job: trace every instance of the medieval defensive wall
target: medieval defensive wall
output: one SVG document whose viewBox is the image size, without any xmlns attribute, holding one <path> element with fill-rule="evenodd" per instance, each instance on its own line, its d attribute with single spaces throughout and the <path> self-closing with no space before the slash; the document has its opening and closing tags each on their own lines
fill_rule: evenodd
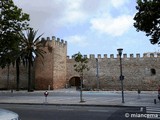
<svg viewBox="0 0 160 120">
<path fill-rule="evenodd" d="M 74 69 L 74 65 L 75 63 L 74 58 L 67 56 L 67 42 L 59 38 L 53 37 L 51 38 L 42 38 L 46 45 L 42 48 L 47 52 L 43 55 L 44 58 L 37 57 L 34 63 L 32 70 L 32 76 L 33 85 L 36 90 L 47 90 L 47 89 L 51 90 L 76 86 L 80 86 L 80 77 L 78 73 Z M 160 53 L 152 53 L 148 54 L 146 53 L 141 57 L 139 53 L 135 55 L 131 54 L 127 56 L 127 54 L 123 54 L 122 59 L 122 67 L 124 78 L 124 90 L 157 90 L 157 88 L 160 83 Z M 94 89 L 109 90 L 121 90 L 121 83 L 119 79 L 120 73 L 120 66 L 119 55 L 115 56 L 112 54 L 108 56 L 107 54 L 101 56 L 99 53 L 97 56 L 92 54 L 88 56 L 86 55 L 84 56 L 88 58 L 89 71 L 85 71 L 84 76 L 84 82 L 83 82 L 85 89 L 90 90 Z M 15 67 L 11 66 L 10 67 L 8 76 L 8 68 L 2 69 L 0 71 L 0 89 L 7 89 L 5 88 L 16 89 L 16 76 Z M 20 69 L 20 89 L 27 89 L 27 67 L 21 65 Z"/>
<path fill-rule="evenodd" d="M 144 90 L 157 90 L 157 88 L 160 82 L 160 63 L 159 65 L 160 59 L 160 55 L 159 53 L 155 54 L 151 53 L 152 54 L 143 54 L 143 57 L 140 57 L 140 54 L 136 54 L 135 57 L 132 53 L 128 58 L 127 54 L 123 54 L 122 59 L 122 67 L 124 78 L 124 89 L 127 90 L 139 90 L 137 89 Z M 112 53 L 108 58 L 106 53 L 102 58 L 100 54 L 98 54 L 96 58 L 95 55 L 90 55 L 88 58 L 89 61 L 88 64 L 90 70 L 85 72 L 84 77 L 84 86 L 85 86 L 90 89 L 98 88 L 106 90 L 121 90 L 121 83 L 119 79 L 120 73 L 120 65 L 119 56 L 114 57 Z M 78 79 L 78 74 L 74 71 L 74 67 L 73 66 L 75 63 L 74 59 L 68 57 L 67 62 L 67 79 L 70 83 L 68 84 L 77 84 L 74 80 Z"/>
</svg>

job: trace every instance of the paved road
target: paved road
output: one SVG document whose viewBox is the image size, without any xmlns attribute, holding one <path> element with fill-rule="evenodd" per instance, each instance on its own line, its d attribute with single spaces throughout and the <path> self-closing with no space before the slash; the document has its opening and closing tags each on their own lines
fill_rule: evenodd
<svg viewBox="0 0 160 120">
<path fill-rule="evenodd" d="M 19 114 L 22 120 L 118 120 L 128 120 L 128 115 L 126 118 L 126 112 L 127 114 L 136 113 L 144 113 L 142 112 L 141 112 L 139 107 L 104 107 L 78 106 L 64 106 L 46 105 L 26 105 L 8 104 L 0 104 L 0 107 L 3 108 L 11 110 Z M 137 120 L 137 118 L 132 118 L 132 120 Z M 143 118 L 142 118 L 139 120 L 147 120 Z"/>
<path fill-rule="evenodd" d="M 49 91 L 49 95 L 47 99 L 47 103 L 44 103 L 44 91 L 36 91 L 32 92 L 22 91 L 15 91 L 12 93 L 9 91 L 0 91 L 0 97 L 1 95 L 0 104 L 0 108 L 3 107 L 14 111 L 18 113 L 22 118 L 22 120 L 57 120 L 95 120 L 126 120 L 124 119 L 131 120 L 138 120 L 136 119 L 145 120 L 151 120 L 156 117 L 156 119 L 160 119 L 160 102 L 157 100 L 157 104 L 154 104 L 154 100 L 157 99 L 157 95 L 157 91 L 142 91 L 141 94 L 138 94 L 137 91 L 125 91 L 124 94 L 125 99 L 125 103 L 121 103 L 121 91 L 83 91 L 83 99 L 87 102 L 80 103 L 79 92 L 72 89 L 63 89 L 59 90 Z M 158 116 L 148 116 L 153 114 Z M 141 112 L 140 109 L 142 106 L 143 110 Z"/>
</svg>

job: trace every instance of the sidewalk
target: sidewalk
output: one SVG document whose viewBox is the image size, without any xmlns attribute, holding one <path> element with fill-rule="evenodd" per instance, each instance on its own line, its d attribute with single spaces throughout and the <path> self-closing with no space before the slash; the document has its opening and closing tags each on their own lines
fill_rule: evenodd
<svg viewBox="0 0 160 120">
<path fill-rule="evenodd" d="M 139 93 L 138 95 L 137 91 L 124 91 L 124 99 L 125 103 L 122 103 L 122 96 L 121 91 L 83 91 L 83 100 L 86 102 L 80 102 L 80 92 L 75 90 L 76 89 L 62 89 L 60 90 L 48 91 L 49 94 L 47 98 L 43 96 L 45 91 L 36 91 L 32 92 L 22 91 L 13 91 L 13 93 L 10 91 L 0 91 L 0 104 L 41 104 L 60 105 L 73 105 L 84 106 L 82 105 L 89 106 L 160 106 L 160 103 L 158 99 L 157 98 L 157 91 L 141 91 L 140 95 Z M 156 104 L 154 103 L 154 99 L 156 99 Z"/>
</svg>

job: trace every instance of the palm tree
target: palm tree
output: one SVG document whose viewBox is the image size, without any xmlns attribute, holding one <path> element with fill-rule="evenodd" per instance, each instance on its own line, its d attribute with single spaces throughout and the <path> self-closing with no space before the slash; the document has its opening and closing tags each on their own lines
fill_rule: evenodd
<svg viewBox="0 0 160 120">
<path fill-rule="evenodd" d="M 31 27 L 30 29 L 28 29 L 26 34 L 25 34 L 22 32 L 19 33 L 21 38 L 20 51 L 20 55 L 23 61 L 23 63 L 27 65 L 28 67 L 28 92 L 33 90 L 33 87 L 31 77 L 31 66 L 33 66 L 33 62 L 36 56 L 38 57 L 39 56 L 43 58 L 43 54 L 46 52 L 43 50 L 42 51 L 42 47 L 45 45 L 42 43 L 45 43 L 39 40 L 39 38 L 44 34 L 42 34 L 36 38 L 36 35 L 38 31 L 34 31 Z"/>
</svg>

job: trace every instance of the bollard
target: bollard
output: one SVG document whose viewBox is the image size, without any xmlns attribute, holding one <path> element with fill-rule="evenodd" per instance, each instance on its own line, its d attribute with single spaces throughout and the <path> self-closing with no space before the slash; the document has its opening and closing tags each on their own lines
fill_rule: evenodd
<svg viewBox="0 0 160 120">
<path fill-rule="evenodd" d="M 137 92 L 138 92 L 139 95 L 141 92 L 139 88 Z"/>
<path fill-rule="evenodd" d="M 140 94 L 141 92 L 139 88 L 137 91 L 138 95 L 138 99 L 142 98 L 140 96 Z"/>
<path fill-rule="evenodd" d="M 45 99 L 45 103 L 47 103 L 47 97 L 49 93 L 46 91 L 44 93 Z"/>
<path fill-rule="evenodd" d="M 48 90 L 50 90 L 50 85 L 48 85 Z"/>
<path fill-rule="evenodd" d="M 13 89 L 11 89 L 11 93 L 13 93 Z"/>
<path fill-rule="evenodd" d="M 154 99 L 154 104 L 156 104 L 156 99 Z"/>
<path fill-rule="evenodd" d="M 68 84 L 67 85 L 66 83 L 65 88 L 68 89 Z"/>
<path fill-rule="evenodd" d="M 143 112 L 143 107 L 141 107 L 140 110 L 140 112 Z"/>
</svg>

